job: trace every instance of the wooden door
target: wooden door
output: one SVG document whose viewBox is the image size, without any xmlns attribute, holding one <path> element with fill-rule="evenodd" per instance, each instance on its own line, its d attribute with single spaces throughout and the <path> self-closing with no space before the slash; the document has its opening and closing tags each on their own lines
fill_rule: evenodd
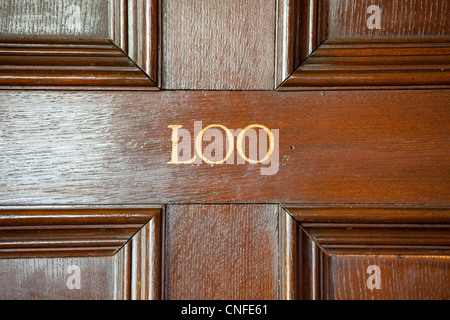
<svg viewBox="0 0 450 320">
<path fill-rule="evenodd" d="M 269 299 L 450 299 L 450 140 L 449 3 L 444 0 L 361 1 L 327 0 L 62 0 L 14 0 L 0 3 L 0 299 Z"/>
</svg>

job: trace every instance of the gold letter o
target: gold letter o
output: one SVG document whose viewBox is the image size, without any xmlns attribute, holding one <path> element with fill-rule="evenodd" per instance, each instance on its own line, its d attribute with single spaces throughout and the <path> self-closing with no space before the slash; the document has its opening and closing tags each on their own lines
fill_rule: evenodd
<svg viewBox="0 0 450 320">
<path fill-rule="evenodd" d="M 268 128 L 266 126 L 257 124 L 253 124 L 248 126 L 242 130 L 242 132 L 238 135 L 237 142 L 237 147 L 236 147 L 239 154 L 244 160 L 250 163 L 255 164 L 262 163 L 268 160 L 271 156 L 274 150 L 274 137 L 272 131 Z M 261 160 L 254 160 L 250 159 L 245 156 L 245 152 L 243 149 L 243 141 L 245 134 L 248 130 L 252 129 L 254 128 L 259 128 L 264 130 L 267 134 L 269 138 L 269 146 L 270 146 L 265 158 Z"/>
</svg>

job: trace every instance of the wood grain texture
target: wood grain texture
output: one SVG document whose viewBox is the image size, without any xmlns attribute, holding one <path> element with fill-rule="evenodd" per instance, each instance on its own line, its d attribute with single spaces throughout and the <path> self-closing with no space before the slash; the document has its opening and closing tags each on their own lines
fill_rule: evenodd
<svg viewBox="0 0 450 320">
<path fill-rule="evenodd" d="M 420 42 L 414 41 L 405 42 L 391 41 L 339 41 L 329 40 L 322 44 L 282 85 L 279 91 L 292 90 L 355 89 L 391 89 L 414 88 L 450 88 L 450 43 L 446 41 L 435 41 L 428 39 Z"/>
<path fill-rule="evenodd" d="M 277 211 L 277 205 L 170 205 L 167 210 L 166 269 L 166 299 L 194 300 L 201 299 L 278 299 Z"/>
<path fill-rule="evenodd" d="M 237 0 L 212 1 L 208 0 L 173 0 L 162 2 L 162 89 L 201 89 L 224 90 L 272 90 L 274 86 L 275 22 L 276 0 L 247 0 L 243 1 Z"/>
<path fill-rule="evenodd" d="M 102 0 L 10 0 L 0 2 L 0 36 L 15 37 L 15 36 L 26 37 L 42 37 L 46 38 L 53 37 L 61 37 L 108 38 L 108 1 Z"/>
<path fill-rule="evenodd" d="M 335 1 L 329 1 L 329 37 L 336 39 L 372 39 L 429 38 L 450 37 L 450 9 L 449 2 L 445 0 L 401 0 L 397 1 L 383 0 L 339 0 Z M 367 20 L 370 16 L 367 12 L 367 8 L 372 5 L 376 5 L 380 7 L 381 11 L 381 22 L 380 29 L 369 29 L 366 24 Z"/>
<path fill-rule="evenodd" d="M 369 255 L 335 255 L 330 262 L 330 271 L 332 275 L 330 286 L 330 299 L 337 300 L 450 300 L 450 256 L 423 256 L 381 255 L 377 256 Z M 366 282 L 369 276 L 366 269 L 373 264 L 380 267 L 380 277 L 381 289 L 367 289 Z"/>
<path fill-rule="evenodd" d="M 450 214 L 448 207 L 420 208 L 409 206 L 396 206 L 388 208 L 383 206 L 326 206 L 308 205 L 294 206 L 285 207 L 286 213 L 281 216 L 285 225 L 291 225 L 289 229 L 282 229 L 280 251 L 286 258 L 280 260 L 283 282 L 281 296 L 292 299 L 448 299 L 448 288 L 450 244 L 449 230 Z M 366 271 L 369 265 L 376 265 L 381 268 L 382 290 L 369 290 L 366 285 L 367 278 Z M 293 226 L 293 221 L 297 223 L 297 227 Z"/>
<path fill-rule="evenodd" d="M 116 206 L 118 207 L 78 207 L 0 207 L 0 259 L 11 258 L 39 257 L 90 256 L 112 256 L 118 251 L 149 221 L 159 212 L 160 208 L 131 208 Z"/>
<path fill-rule="evenodd" d="M 2 300 L 108 300 L 113 299 L 113 266 L 111 257 L 90 257 L 80 258 L 75 257 L 71 258 L 57 258 L 47 259 L 43 258 L 29 259 L 0 259 L 0 298 Z M 80 269 L 80 289 L 69 290 L 66 284 L 68 278 L 74 272 L 67 272 L 68 266 L 78 266 Z"/>
<path fill-rule="evenodd" d="M 4 38 L 0 40 L 0 87 L 11 89 L 54 89 L 77 90 L 153 90 L 158 89 L 155 85 L 141 69 L 134 64 L 122 50 L 113 44 L 110 40 L 88 39 L 38 39 Z"/>
<path fill-rule="evenodd" d="M 0 203 L 4 205 L 45 204 L 66 204 L 206 203 L 406 203 L 450 203 L 449 150 L 449 92 L 444 90 L 403 91 L 309 92 L 165 92 L 136 94 L 125 92 L 96 93 L 90 92 L 28 92 L 0 91 Z M 262 165 L 170 165 L 172 132 L 167 125 L 182 125 L 193 134 L 194 121 L 203 121 L 203 127 L 217 122 L 231 129 L 243 128 L 255 122 L 280 131 L 279 148 L 279 171 L 273 176 L 261 176 Z"/>
<path fill-rule="evenodd" d="M 156 83 L 159 75 L 158 72 L 160 20 L 160 1 L 154 0 L 109 0 L 110 29 L 109 35 L 120 48 Z"/>
</svg>

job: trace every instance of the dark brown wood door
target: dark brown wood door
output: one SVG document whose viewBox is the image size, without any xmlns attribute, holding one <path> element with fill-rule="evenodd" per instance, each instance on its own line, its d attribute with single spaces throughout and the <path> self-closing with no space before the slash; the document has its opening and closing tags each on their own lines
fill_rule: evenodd
<svg viewBox="0 0 450 320">
<path fill-rule="evenodd" d="M 163 0 L 93 0 L 36 1 L 14 0 L 0 3 L 0 288 L 0 299 L 362 299 L 450 299 L 450 94 L 450 48 L 449 3 L 443 0 L 362 1 L 320 0 Z"/>
</svg>

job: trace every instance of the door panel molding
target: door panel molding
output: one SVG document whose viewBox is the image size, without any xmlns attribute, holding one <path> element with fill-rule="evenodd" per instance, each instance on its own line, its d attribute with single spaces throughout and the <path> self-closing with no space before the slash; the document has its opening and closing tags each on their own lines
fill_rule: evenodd
<svg viewBox="0 0 450 320">
<path fill-rule="evenodd" d="M 322 22 L 327 21 L 327 1 L 305 0 L 277 0 L 277 23 L 276 36 L 277 50 L 276 63 L 277 69 L 275 83 L 277 87 L 291 75 L 294 70 L 298 68 L 301 63 L 310 56 L 315 49 L 326 39 L 327 31 L 327 24 Z"/>
<path fill-rule="evenodd" d="M 277 38 L 277 64 L 276 83 L 279 91 L 316 90 L 369 89 L 385 89 L 450 88 L 450 70 L 449 66 L 450 44 L 448 37 L 405 39 L 393 39 L 389 38 L 368 40 L 348 39 L 334 39 L 329 36 L 328 29 L 330 10 L 334 10 L 328 0 L 306 0 L 302 1 L 288 0 L 280 0 L 278 11 Z"/>
<path fill-rule="evenodd" d="M 52 90 L 56 89 L 73 90 L 159 90 L 156 84 L 158 75 L 158 60 L 159 0 L 111 0 L 109 4 L 109 27 L 110 39 L 48 38 L 33 38 L 29 37 L 13 38 L 2 37 L 0 41 L 0 88 L 7 89 L 27 89 Z"/>
<path fill-rule="evenodd" d="M 158 71 L 159 47 L 160 35 L 159 37 L 160 23 L 161 1 L 157 0 L 109 0 L 110 32 L 110 38 L 126 53 L 133 62 L 152 79 L 155 84 L 160 82 L 158 79 L 159 72 Z"/>
<path fill-rule="evenodd" d="M 114 291 L 116 300 L 161 300 L 164 296 L 164 241 L 165 207 L 162 207 L 160 211 L 131 238 L 113 257 L 116 278 L 114 279 L 115 289 Z"/>
<path fill-rule="evenodd" d="M 161 299 L 163 295 L 163 278 L 164 274 L 163 260 L 164 207 L 159 205 L 153 206 L 56 206 L 0 207 L 0 259 L 24 259 L 39 258 L 43 259 L 73 257 L 111 257 L 113 265 L 114 276 L 112 280 L 114 289 L 113 298 L 123 300 L 146 300 Z"/>
<path fill-rule="evenodd" d="M 331 267 L 332 258 L 353 256 L 362 257 L 403 257 L 420 256 L 424 263 L 429 263 L 433 257 L 437 258 L 450 257 L 450 208 L 442 206 L 424 208 L 392 206 L 353 206 L 349 207 L 333 205 L 283 205 L 280 211 L 280 245 L 281 295 L 282 299 L 303 299 L 307 300 L 328 299 L 332 298 L 333 279 L 339 276 Z M 442 277 L 449 276 L 443 273 Z"/>
</svg>

